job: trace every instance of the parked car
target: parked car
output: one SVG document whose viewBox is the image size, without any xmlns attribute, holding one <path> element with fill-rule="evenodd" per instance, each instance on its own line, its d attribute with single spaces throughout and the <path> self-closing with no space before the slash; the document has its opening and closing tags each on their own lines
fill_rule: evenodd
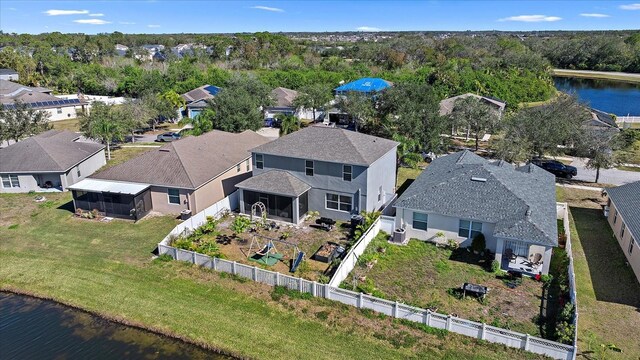
<svg viewBox="0 0 640 360">
<path fill-rule="evenodd" d="M 533 159 L 529 162 L 540 167 L 551 173 L 552 173 L 558 177 L 563 177 L 569 179 L 577 175 L 577 168 L 572 166 L 563 164 L 563 163 L 556 160 L 546 159 Z"/>
<path fill-rule="evenodd" d="M 161 134 L 157 135 L 156 141 L 161 142 L 169 142 L 173 141 L 178 140 L 182 137 L 181 136 L 180 134 L 176 132 L 168 132 Z"/>
</svg>

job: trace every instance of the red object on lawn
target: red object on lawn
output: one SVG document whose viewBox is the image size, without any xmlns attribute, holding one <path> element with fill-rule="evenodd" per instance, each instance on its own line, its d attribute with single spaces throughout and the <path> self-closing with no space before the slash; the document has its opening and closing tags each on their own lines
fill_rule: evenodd
<svg viewBox="0 0 640 360">
<path fill-rule="evenodd" d="M 536 274 L 535 277 L 535 278 L 537 281 L 541 281 L 541 276 L 540 274 Z"/>
</svg>

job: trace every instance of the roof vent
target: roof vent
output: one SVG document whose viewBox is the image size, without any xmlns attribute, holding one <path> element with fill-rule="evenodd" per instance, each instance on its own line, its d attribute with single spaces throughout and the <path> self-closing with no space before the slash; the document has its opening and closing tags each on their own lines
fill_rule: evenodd
<svg viewBox="0 0 640 360">
<path fill-rule="evenodd" d="M 472 182 L 473 181 L 482 182 L 486 182 L 487 180 L 486 178 L 476 177 L 471 177 Z"/>
<path fill-rule="evenodd" d="M 530 217 L 531 216 L 531 212 L 532 212 L 530 208 L 529 207 L 526 211 L 525 215 L 526 217 Z"/>
</svg>

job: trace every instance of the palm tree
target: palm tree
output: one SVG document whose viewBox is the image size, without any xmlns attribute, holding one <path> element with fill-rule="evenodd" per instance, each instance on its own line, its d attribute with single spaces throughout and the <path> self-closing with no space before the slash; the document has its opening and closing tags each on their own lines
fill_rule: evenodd
<svg viewBox="0 0 640 360">
<path fill-rule="evenodd" d="M 118 111 L 115 111 L 113 107 L 100 102 L 94 102 L 90 114 L 85 113 L 81 113 L 80 118 L 80 129 L 86 137 L 99 141 L 107 146 L 107 159 L 111 161 L 110 145 L 112 141 L 122 141 L 127 130 L 123 120 Z"/>
<path fill-rule="evenodd" d="M 298 120 L 295 116 L 291 115 L 280 115 L 276 117 L 281 120 L 280 127 L 280 136 L 283 136 L 291 133 L 296 131 L 300 128 Z"/>
<path fill-rule="evenodd" d="M 180 109 L 186 106 L 186 102 L 184 98 L 173 90 L 170 90 L 158 96 L 169 103 L 170 103 L 173 108 L 177 110 L 178 118 L 181 118 Z"/>
<path fill-rule="evenodd" d="M 397 169 L 403 164 L 410 167 L 415 168 L 420 161 L 422 160 L 422 156 L 417 152 L 419 148 L 418 142 L 414 140 L 396 133 L 391 136 L 393 140 L 399 143 L 397 150 Z"/>
</svg>

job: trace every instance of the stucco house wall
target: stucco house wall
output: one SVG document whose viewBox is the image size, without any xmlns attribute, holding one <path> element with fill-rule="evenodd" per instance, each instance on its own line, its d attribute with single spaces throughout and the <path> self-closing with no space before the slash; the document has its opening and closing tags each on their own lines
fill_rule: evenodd
<svg viewBox="0 0 640 360">
<path fill-rule="evenodd" d="M 63 189 L 67 187 L 74 184 L 95 172 L 106 164 L 105 150 L 103 149 L 80 163 L 76 166 L 72 168 L 63 175 Z M 80 175 L 78 177 L 78 170 L 80 171 Z"/>
<path fill-rule="evenodd" d="M 237 190 L 235 185 L 251 176 L 251 165 L 250 158 L 247 159 L 238 164 L 240 167 L 240 171 L 238 171 L 238 166 L 234 166 L 219 176 L 194 191 L 192 197 L 191 209 L 193 214 L 201 211 L 228 196 L 232 193 Z"/>
<path fill-rule="evenodd" d="M 383 156 L 370 165 L 367 172 L 367 187 L 366 194 L 370 194 L 367 198 L 366 207 L 367 211 L 379 210 L 386 202 L 392 199 L 395 193 L 396 177 L 396 158 L 397 154 L 396 149 L 392 149 Z M 380 193 L 380 189 L 382 189 L 381 195 L 379 200 L 378 194 Z"/>
<path fill-rule="evenodd" d="M 607 220 L 620 247 L 639 282 L 640 282 L 640 245 L 638 245 L 638 241 L 640 241 L 640 237 L 631 233 L 625 223 L 623 215 L 618 212 L 614 202 L 610 200 L 609 214 L 608 215 Z M 625 224 L 624 236 L 621 236 L 622 228 L 622 224 Z M 633 246 L 630 245 L 633 238 Z M 628 251 L 632 248 L 631 253 Z"/>
<path fill-rule="evenodd" d="M 169 187 L 155 186 L 150 187 L 151 195 L 152 210 L 163 214 L 178 214 L 183 210 L 189 208 L 190 203 L 189 203 L 192 191 L 185 189 L 179 189 L 180 204 L 173 204 L 169 203 L 168 192 Z"/>
</svg>

